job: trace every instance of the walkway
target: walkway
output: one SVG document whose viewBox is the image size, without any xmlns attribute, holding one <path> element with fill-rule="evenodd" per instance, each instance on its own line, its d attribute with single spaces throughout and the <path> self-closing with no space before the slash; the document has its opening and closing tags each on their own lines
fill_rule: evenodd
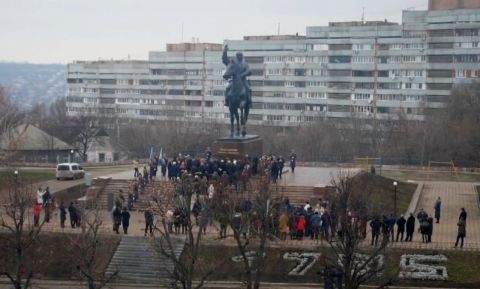
<svg viewBox="0 0 480 289">
<path fill-rule="evenodd" d="M 478 195 L 475 189 L 475 183 L 457 182 L 426 182 L 417 209 L 423 208 L 431 216 L 435 215 L 433 207 L 437 198 L 440 197 L 442 201 L 440 224 L 434 223 L 432 241 L 432 246 L 440 245 L 447 248 L 453 247 L 457 234 L 458 229 L 457 224 L 461 208 L 465 208 L 467 215 L 467 235 L 464 247 L 475 247 L 480 249 L 480 210 L 478 206 Z M 414 238 L 418 240 L 421 236 L 415 233 Z M 418 221 L 415 226 L 418 228 Z"/>
</svg>

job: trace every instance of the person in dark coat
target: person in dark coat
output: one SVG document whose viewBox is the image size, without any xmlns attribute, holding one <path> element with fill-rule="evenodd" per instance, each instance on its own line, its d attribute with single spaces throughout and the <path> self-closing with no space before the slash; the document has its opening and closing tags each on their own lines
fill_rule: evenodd
<svg viewBox="0 0 480 289">
<path fill-rule="evenodd" d="M 431 241 L 431 239 L 433 232 L 433 218 L 431 217 L 430 216 L 427 220 L 428 224 L 427 231 L 428 243 L 432 242 Z"/>
<path fill-rule="evenodd" d="M 439 223 L 440 216 L 441 210 L 441 199 L 439 196 L 434 205 L 434 216 L 436 220 L 436 223 Z"/>
<path fill-rule="evenodd" d="M 401 234 L 400 240 L 402 243 L 403 241 L 406 221 L 403 215 L 401 215 L 401 217 L 396 221 L 397 227 L 397 231 L 396 242 L 398 242 L 399 241 L 399 237 Z"/>
<path fill-rule="evenodd" d="M 69 208 L 68 206 L 68 210 L 70 217 L 71 227 L 74 228 L 78 222 L 77 210 L 73 202 L 71 202 Z"/>
<path fill-rule="evenodd" d="M 415 228 L 415 218 L 411 212 L 410 215 L 407 220 L 406 225 L 406 236 L 405 241 L 412 241 L 413 235 Z"/>
<path fill-rule="evenodd" d="M 62 201 L 59 208 L 60 212 L 60 224 L 61 228 L 64 228 L 65 226 L 66 216 L 67 214 L 66 209 L 64 205 L 63 201 Z"/>
<path fill-rule="evenodd" d="M 464 208 L 461 208 L 461 212 L 459 218 L 459 220 L 462 219 L 466 221 L 467 217 L 467 214 Z"/>
<path fill-rule="evenodd" d="M 147 209 L 144 213 L 145 225 L 145 236 L 147 236 L 147 232 L 148 230 L 150 231 L 150 235 L 153 235 L 153 228 L 154 218 L 153 214 L 151 210 Z"/>
<path fill-rule="evenodd" d="M 116 207 L 113 212 L 113 229 L 118 235 L 119 231 L 119 228 L 122 221 L 122 213 L 119 207 Z"/>
<path fill-rule="evenodd" d="M 396 222 L 396 218 L 393 214 L 389 214 L 391 215 L 386 219 L 386 222 L 388 233 L 390 237 L 392 242 L 394 241 L 394 227 Z"/>
<path fill-rule="evenodd" d="M 378 217 L 375 217 L 370 223 L 370 225 L 372 232 L 371 246 L 377 246 L 380 233 L 381 225 L 382 225 Z"/>
<path fill-rule="evenodd" d="M 455 244 L 455 249 L 458 245 L 459 241 L 461 241 L 460 246 L 463 249 L 464 239 L 466 235 L 466 223 L 465 219 L 460 218 L 457 224 L 458 228 L 458 232 L 457 237 Z"/>
<path fill-rule="evenodd" d="M 122 225 L 124 233 L 124 234 L 128 234 L 128 230 L 129 224 L 130 214 L 127 209 L 128 208 L 124 207 L 122 213 L 121 212 Z"/>
</svg>

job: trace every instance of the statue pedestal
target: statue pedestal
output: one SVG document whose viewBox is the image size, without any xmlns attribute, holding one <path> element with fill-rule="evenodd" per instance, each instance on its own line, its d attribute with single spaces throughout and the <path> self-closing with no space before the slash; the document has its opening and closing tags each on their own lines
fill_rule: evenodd
<svg viewBox="0 0 480 289">
<path fill-rule="evenodd" d="M 263 154 L 263 140 L 257 135 L 247 135 L 244 137 L 239 136 L 231 137 L 227 137 L 219 138 L 214 142 L 213 147 L 213 155 L 217 158 L 242 159 L 246 156 L 245 155 L 261 157 Z"/>
</svg>

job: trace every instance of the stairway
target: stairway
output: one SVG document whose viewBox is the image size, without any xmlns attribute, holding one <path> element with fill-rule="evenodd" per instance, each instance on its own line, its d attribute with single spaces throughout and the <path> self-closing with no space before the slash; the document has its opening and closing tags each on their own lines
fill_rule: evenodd
<svg viewBox="0 0 480 289">
<path fill-rule="evenodd" d="M 297 206 L 301 205 L 304 206 L 306 201 L 310 201 L 314 196 L 313 191 L 314 193 L 314 188 L 311 186 L 279 186 L 277 191 L 275 191 L 275 187 L 273 185 L 271 188 L 274 193 L 272 194 L 279 197 L 282 196 L 285 198 L 288 197 L 290 201 L 290 204 Z"/>
<path fill-rule="evenodd" d="M 128 195 L 131 191 L 130 185 L 134 180 L 126 180 L 112 179 L 104 188 L 97 197 L 95 203 L 97 209 L 105 210 L 108 208 L 107 203 L 108 194 L 113 193 L 116 197 L 121 189 L 123 191 L 123 195 L 125 199 L 124 205 L 126 206 L 127 199 Z M 174 191 L 174 187 L 173 183 L 169 182 L 161 181 L 157 181 L 152 184 L 148 184 L 145 189 L 144 193 L 139 195 L 139 200 L 136 202 L 134 204 L 133 210 L 142 211 L 150 207 L 150 201 L 152 201 L 152 195 L 154 195 L 156 189 L 162 188 L 168 192 L 161 195 L 162 199 L 161 202 L 166 200 L 173 195 Z"/>
<path fill-rule="evenodd" d="M 123 236 L 121 241 L 106 271 L 106 275 L 110 276 L 118 271 L 115 281 L 121 283 L 158 284 L 160 280 L 169 279 L 174 268 L 173 262 L 164 256 L 155 249 L 153 243 L 156 239 L 143 237 Z M 184 244 L 184 238 L 173 241 L 174 251 L 177 256 L 181 254 Z"/>
</svg>

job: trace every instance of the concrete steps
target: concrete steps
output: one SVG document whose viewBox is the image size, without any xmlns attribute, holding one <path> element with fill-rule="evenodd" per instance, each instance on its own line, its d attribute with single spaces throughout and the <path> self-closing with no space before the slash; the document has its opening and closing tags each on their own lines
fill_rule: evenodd
<svg viewBox="0 0 480 289">
<path fill-rule="evenodd" d="M 108 194 L 113 193 L 116 197 L 121 189 L 123 191 L 123 195 L 125 199 L 124 206 L 126 206 L 126 199 L 131 191 L 131 184 L 134 180 L 117 180 L 113 179 L 109 181 L 109 182 L 96 198 L 95 204 L 97 209 L 105 210 L 108 208 L 107 203 Z M 134 203 L 133 211 L 143 211 L 150 207 L 153 195 L 159 195 L 154 192 L 160 188 L 164 188 L 168 193 L 162 195 L 162 199 L 172 195 L 174 191 L 174 186 L 172 183 L 163 181 L 156 181 L 156 182 L 148 184 L 145 189 L 144 193 L 139 195 L 139 200 Z"/>
<path fill-rule="evenodd" d="M 297 206 L 301 205 L 304 206 L 306 201 L 310 201 L 314 196 L 314 188 L 311 186 L 278 186 L 278 190 L 275 189 L 275 187 L 272 187 L 272 191 L 274 192 L 274 195 L 279 197 L 282 196 L 285 198 L 288 197 L 290 201 L 290 204 Z"/>
<path fill-rule="evenodd" d="M 114 282 L 129 283 L 146 283 L 157 284 L 160 280 L 170 278 L 175 266 L 172 261 L 161 254 L 155 247 L 155 238 L 124 236 L 123 236 L 123 237 L 106 271 L 106 275 L 109 276 L 117 272 L 117 276 Z M 173 241 L 175 255 L 179 256 L 183 249 L 184 243 L 183 239 Z"/>
</svg>

